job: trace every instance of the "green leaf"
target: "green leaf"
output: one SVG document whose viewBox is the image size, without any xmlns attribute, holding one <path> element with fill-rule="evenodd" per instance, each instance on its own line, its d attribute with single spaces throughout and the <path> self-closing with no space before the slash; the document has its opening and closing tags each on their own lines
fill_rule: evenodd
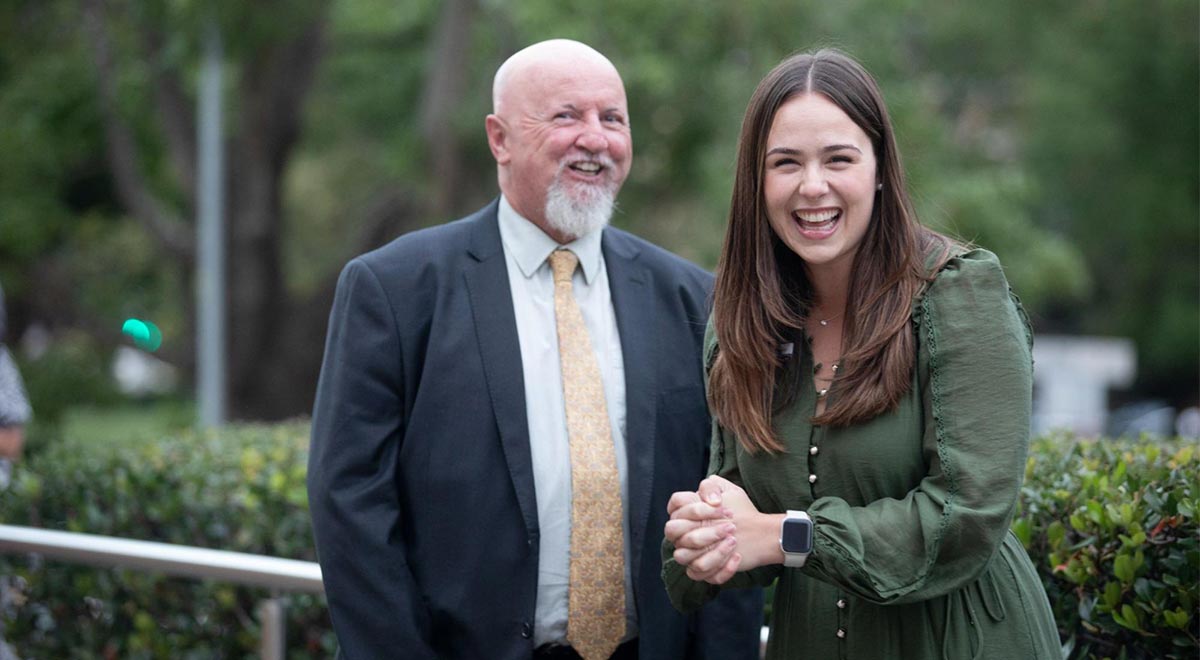
<svg viewBox="0 0 1200 660">
<path fill-rule="evenodd" d="M 1142 628 L 1138 612 L 1131 606 L 1127 604 L 1122 606 L 1120 612 L 1113 612 L 1112 616 L 1117 623 L 1124 627 L 1137 632 L 1142 632 Z"/>
<path fill-rule="evenodd" d="M 1143 450 L 1149 463 L 1156 463 L 1161 453 L 1161 448 L 1154 444 L 1146 444 Z"/>
<path fill-rule="evenodd" d="M 1141 530 L 1136 531 L 1131 538 L 1131 546 L 1144 546 L 1147 540 L 1147 536 L 1145 532 Z"/>
<path fill-rule="evenodd" d="M 1138 577 L 1134 582 L 1134 592 L 1142 602 L 1148 602 L 1153 598 L 1152 590 L 1153 586 L 1150 580 Z"/>
<path fill-rule="evenodd" d="M 1046 535 L 1051 549 L 1057 549 L 1061 547 L 1065 538 L 1066 532 L 1064 525 L 1059 521 L 1055 520 L 1046 528 Z"/>
<path fill-rule="evenodd" d="M 1104 595 L 1104 604 L 1110 612 L 1115 610 L 1120 603 L 1120 599 L 1122 591 L 1120 584 L 1116 582 L 1110 582 L 1105 586 Z"/>
<path fill-rule="evenodd" d="M 1195 501 L 1188 499 L 1181 499 L 1177 506 L 1177 510 L 1180 515 L 1186 518 L 1193 519 L 1195 518 Z"/>
<path fill-rule="evenodd" d="M 1128 585 L 1132 583 L 1135 571 L 1133 558 L 1126 554 L 1119 554 L 1115 559 L 1113 565 L 1113 573 L 1124 585 Z"/>
<path fill-rule="evenodd" d="M 1123 526 L 1127 527 L 1133 523 L 1134 517 L 1134 510 L 1132 505 L 1128 503 L 1123 503 L 1120 507 L 1120 521 Z"/>
<path fill-rule="evenodd" d="M 1066 574 L 1069 580 L 1076 584 L 1082 585 L 1087 583 L 1089 579 L 1089 563 L 1086 558 L 1076 555 L 1071 558 L 1066 564 Z"/>
<path fill-rule="evenodd" d="M 1023 518 L 1013 520 L 1011 529 L 1027 550 L 1031 547 L 1032 539 L 1032 532 L 1030 520 Z"/>
<path fill-rule="evenodd" d="M 1123 519 L 1121 510 L 1116 504 L 1106 504 L 1104 507 L 1105 512 L 1109 521 L 1114 524 L 1123 524 Z"/>
<path fill-rule="evenodd" d="M 1124 460 L 1118 462 L 1112 473 L 1114 482 L 1120 483 L 1124 481 L 1127 470 L 1127 464 Z"/>
</svg>

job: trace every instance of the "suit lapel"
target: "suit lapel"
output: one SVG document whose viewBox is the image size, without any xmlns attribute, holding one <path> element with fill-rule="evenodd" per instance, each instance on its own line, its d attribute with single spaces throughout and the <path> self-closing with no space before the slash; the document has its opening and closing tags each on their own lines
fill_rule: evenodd
<svg viewBox="0 0 1200 660">
<path fill-rule="evenodd" d="M 629 497 L 629 513 L 634 576 L 639 576 L 653 484 L 655 450 L 654 446 L 657 393 L 656 308 L 653 297 L 653 275 L 638 260 L 639 248 L 622 235 L 605 229 L 602 245 L 625 366 L 626 392 L 626 444 Z"/>
<path fill-rule="evenodd" d="M 471 241 L 468 251 L 473 259 L 464 270 L 476 335 L 482 358 L 484 379 L 490 396 L 504 454 L 526 528 L 532 539 L 538 528 L 536 499 L 525 402 L 521 354 L 506 265 L 497 222 L 497 203 L 493 202 L 474 223 Z"/>
</svg>

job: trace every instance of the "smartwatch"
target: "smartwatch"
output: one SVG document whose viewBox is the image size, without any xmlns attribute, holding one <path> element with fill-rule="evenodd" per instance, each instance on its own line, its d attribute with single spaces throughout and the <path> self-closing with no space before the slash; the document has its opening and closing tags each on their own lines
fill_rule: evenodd
<svg viewBox="0 0 1200 660">
<path fill-rule="evenodd" d="M 780 546 L 784 554 L 784 567 L 798 568 L 804 565 L 813 548 L 814 525 L 809 515 L 802 511 L 788 510 L 781 526 L 780 541 Z"/>
</svg>

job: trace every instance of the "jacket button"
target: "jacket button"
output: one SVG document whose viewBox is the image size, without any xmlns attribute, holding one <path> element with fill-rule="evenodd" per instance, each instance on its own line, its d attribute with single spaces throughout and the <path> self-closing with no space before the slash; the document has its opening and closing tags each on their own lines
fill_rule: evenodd
<svg viewBox="0 0 1200 660">
<path fill-rule="evenodd" d="M 846 601 L 843 599 L 839 599 L 836 604 L 837 608 L 842 609 L 844 609 L 846 605 Z"/>
<path fill-rule="evenodd" d="M 527 639 L 532 637 L 533 628 L 531 622 L 525 621 L 527 622 L 523 622 L 522 627 L 521 633 L 522 637 Z"/>
<path fill-rule="evenodd" d="M 846 637 L 846 633 L 844 629 L 838 629 L 836 633 L 836 635 L 839 639 L 843 639 Z"/>
<path fill-rule="evenodd" d="M 810 474 L 808 478 L 808 480 L 810 484 L 814 484 L 817 482 L 818 478 L 816 474 Z"/>
<path fill-rule="evenodd" d="M 819 448 L 815 445 L 810 447 L 810 455 L 816 456 L 819 452 Z"/>
</svg>

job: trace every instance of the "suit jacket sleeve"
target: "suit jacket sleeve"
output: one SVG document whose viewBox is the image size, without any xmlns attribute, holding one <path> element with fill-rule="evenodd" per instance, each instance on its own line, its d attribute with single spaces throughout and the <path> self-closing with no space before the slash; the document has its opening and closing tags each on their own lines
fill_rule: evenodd
<svg viewBox="0 0 1200 660">
<path fill-rule="evenodd" d="M 328 329 L 326 349 L 314 408 L 308 478 L 310 508 L 329 609 L 343 657 L 354 660 L 391 657 L 402 648 L 409 658 L 435 658 L 429 642 L 430 620 L 406 557 L 396 471 L 405 427 L 402 356 L 395 310 L 376 274 L 360 259 L 348 263 L 339 280 Z"/>
</svg>

